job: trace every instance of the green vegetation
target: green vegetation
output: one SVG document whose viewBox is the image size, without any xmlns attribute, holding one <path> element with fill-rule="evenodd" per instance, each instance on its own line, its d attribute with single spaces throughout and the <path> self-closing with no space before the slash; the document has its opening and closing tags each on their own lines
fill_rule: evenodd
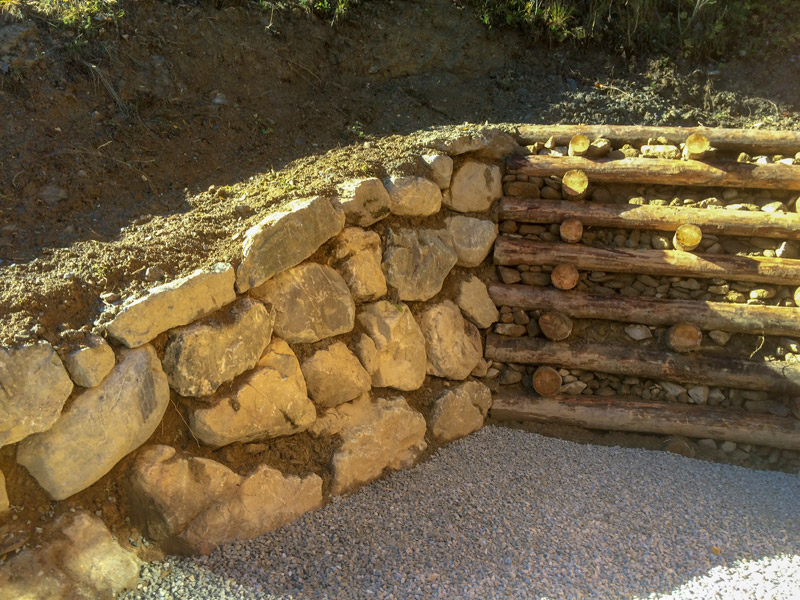
<svg viewBox="0 0 800 600">
<path fill-rule="evenodd" d="M 0 0 L 0 12 L 19 18 L 24 16 L 42 19 L 55 27 L 89 30 L 96 24 L 114 21 L 125 16 L 119 0 Z"/>
</svg>

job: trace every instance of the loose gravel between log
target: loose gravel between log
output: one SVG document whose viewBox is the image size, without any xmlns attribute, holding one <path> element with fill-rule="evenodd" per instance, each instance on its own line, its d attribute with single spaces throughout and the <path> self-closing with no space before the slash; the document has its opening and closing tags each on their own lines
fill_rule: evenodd
<svg viewBox="0 0 800 600">
<path fill-rule="evenodd" d="M 487 427 L 438 451 L 430 460 L 413 469 L 395 473 L 261 538 L 228 544 L 207 557 L 171 558 L 144 566 L 139 589 L 126 599 L 366 598 L 534 598 L 538 600 L 638 598 L 687 599 L 740 598 L 791 599 L 800 587 L 800 476 L 692 460 L 662 452 L 583 445 L 507 428 Z"/>
</svg>

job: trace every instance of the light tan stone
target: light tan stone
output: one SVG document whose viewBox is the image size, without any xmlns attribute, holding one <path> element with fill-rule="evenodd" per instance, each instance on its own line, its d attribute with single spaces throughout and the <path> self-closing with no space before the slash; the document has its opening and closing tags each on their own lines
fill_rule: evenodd
<svg viewBox="0 0 800 600">
<path fill-rule="evenodd" d="M 488 255 L 498 234 L 498 225 L 490 221 L 458 215 L 446 219 L 447 229 L 450 234 L 452 243 L 458 257 L 457 265 L 467 267 L 478 267 Z"/>
<path fill-rule="evenodd" d="M 80 386 L 89 388 L 98 385 L 111 371 L 115 365 L 116 359 L 113 351 L 106 341 L 98 336 L 92 336 L 89 340 L 90 345 L 83 347 L 68 354 L 65 360 L 65 365 L 74 383 Z"/>
<path fill-rule="evenodd" d="M 391 212 L 396 215 L 403 216 L 425 217 L 438 213 L 441 208 L 442 200 L 442 194 L 439 186 L 427 179 L 419 177 L 398 177 L 389 179 L 386 186 L 391 199 Z"/>
<path fill-rule="evenodd" d="M 121 311 L 107 327 L 108 334 L 115 339 L 132 348 L 147 343 L 160 334 L 172 328 L 189 324 L 210 314 L 235 300 L 234 281 L 234 272 L 232 266 L 226 263 L 217 263 L 209 268 L 198 270 L 187 276 L 151 289 L 146 296 L 124 305 Z"/>
<path fill-rule="evenodd" d="M 133 350 L 122 350 L 120 362 L 99 386 L 85 390 L 76 397 L 69 408 L 48 431 L 29 436 L 17 446 L 17 463 L 24 465 L 52 499 L 62 500 L 88 487 L 110 471 L 121 459 L 144 443 L 156 429 L 169 403 L 169 390 L 167 380 L 154 349 L 149 344 Z"/>
<path fill-rule="evenodd" d="M 428 362 L 427 367 L 427 374 L 455 380 L 464 380 L 478 364 L 483 354 L 480 334 L 475 326 L 464 319 L 458 307 L 452 301 L 447 300 L 426 309 L 420 316 L 420 327 L 425 339 Z"/>
<path fill-rule="evenodd" d="M 347 223 L 363 227 L 367 227 L 384 218 L 390 214 L 391 199 L 383 183 L 378 178 L 367 178 L 348 181 L 337 186 L 338 197 L 337 201 L 345 213 Z"/>
<path fill-rule="evenodd" d="M 334 207 L 328 198 L 318 197 L 294 201 L 268 216 L 246 232 L 243 248 L 243 259 L 237 270 L 236 277 L 236 288 L 241 293 L 259 285 L 286 269 L 295 266 L 313 254 L 319 247 L 341 231 L 344 226 L 345 216 L 344 212 Z"/>
<path fill-rule="evenodd" d="M 9 498 L 7 492 L 5 479 L 4 474 L 0 470 L 0 515 L 6 512 L 10 509 L 10 503 Z"/>
<path fill-rule="evenodd" d="M 374 301 L 384 296 L 387 292 L 386 280 L 381 267 L 381 239 L 377 233 L 354 227 L 345 229 L 332 243 L 330 264 L 335 267 L 350 289 L 353 299 L 357 302 Z"/>
<path fill-rule="evenodd" d="M 284 340 L 275 337 L 253 371 L 237 384 L 234 390 L 217 398 L 212 406 L 197 408 L 191 414 L 189 424 L 194 435 L 204 443 L 214 447 L 219 447 L 235 442 L 244 442 L 293 434 L 304 430 L 316 419 L 316 411 L 308 396 L 305 382 L 297 358 Z"/>
<path fill-rule="evenodd" d="M 372 386 L 377 387 L 390 387 L 406 391 L 418 389 L 425 381 L 426 360 L 425 343 L 422 333 L 409 308 L 404 303 L 394 304 L 386 300 L 364 305 L 356 318 L 363 333 L 358 340 L 356 352 L 363 365 L 372 378 Z"/>
<path fill-rule="evenodd" d="M 194 397 L 212 394 L 222 384 L 232 380 L 238 375 L 252 368 L 262 355 L 271 338 L 275 314 L 267 310 L 261 302 L 248 298 L 242 298 L 226 309 L 207 319 L 172 332 L 164 352 L 163 364 L 169 378 L 170 386 L 181 395 Z"/>
<path fill-rule="evenodd" d="M 456 302 L 464 315 L 478 327 L 482 329 L 489 327 L 499 319 L 499 312 L 496 306 L 489 296 L 486 286 L 481 280 L 474 276 L 469 276 L 466 280 L 462 281 L 459 285 Z"/>
<path fill-rule="evenodd" d="M 342 342 L 336 342 L 324 350 L 320 350 L 304 361 L 301 367 L 311 397 L 316 405 L 322 407 L 332 407 L 352 400 L 371 389 L 371 376 L 364 368 L 356 356 Z"/>
<path fill-rule="evenodd" d="M 430 170 L 431 179 L 443 190 L 449 188 L 453 169 L 453 161 L 451 157 L 443 154 L 434 154 L 432 155 L 426 155 L 422 156 L 423 161 L 426 163 Z"/>
<path fill-rule="evenodd" d="M 0 446 L 15 443 L 34 433 L 45 431 L 56 422 L 66 401 L 73 389 L 73 384 L 60 359 L 50 344 L 45 341 L 37 344 L 15 348 L 0 347 Z"/>
<path fill-rule="evenodd" d="M 383 268 L 387 282 L 397 293 L 397 297 L 402 301 L 428 300 L 440 291 L 445 279 L 458 260 L 457 254 L 453 248 L 449 233 L 445 230 L 440 231 L 425 229 L 401 229 L 396 231 L 390 230 L 386 236 L 387 247 L 383 257 Z"/>
<path fill-rule="evenodd" d="M 469 153 L 495 160 L 499 160 L 509 155 L 519 146 L 513 136 L 496 128 L 481 128 L 462 133 L 451 131 L 443 132 L 435 131 L 427 142 L 427 146 L 452 156 Z"/>
<path fill-rule="evenodd" d="M 482 427 L 492 403 L 492 398 L 490 389 L 482 383 L 470 381 L 445 391 L 436 399 L 429 423 L 430 432 L 441 442 L 448 442 L 466 436 Z"/>
<path fill-rule="evenodd" d="M 494 202 L 502 196 L 502 188 L 501 175 L 499 167 L 468 159 L 458 170 L 455 174 L 451 186 L 451 195 L 448 207 L 459 212 L 477 212 L 488 211 Z"/>
</svg>

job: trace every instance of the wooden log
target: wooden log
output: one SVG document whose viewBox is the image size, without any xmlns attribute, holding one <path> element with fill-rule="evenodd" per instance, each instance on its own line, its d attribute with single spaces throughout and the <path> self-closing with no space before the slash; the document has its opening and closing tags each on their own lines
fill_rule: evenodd
<svg viewBox="0 0 800 600">
<path fill-rule="evenodd" d="M 799 287 L 797 288 L 796 288 L 794 293 L 793 296 L 795 306 L 800 307 L 800 287 Z"/>
<path fill-rule="evenodd" d="M 682 207 L 643 205 L 623 205 L 601 204 L 592 202 L 578 203 L 564 201 L 538 200 L 505 197 L 499 205 L 499 219 L 544 224 L 561 223 L 568 219 L 578 219 L 586 226 L 614 227 L 632 229 L 644 229 L 674 232 L 683 223 L 691 223 L 699 227 L 703 233 L 717 235 L 769 237 L 800 241 L 800 213 L 769 213 L 761 211 L 713 210 Z"/>
<path fill-rule="evenodd" d="M 560 238 L 565 242 L 570 243 L 578 243 L 582 239 L 583 231 L 583 224 L 579 219 L 573 218 L 568 218 L 561 222 L 559 229 Z"/>
<path fill-rule="evenodd" d="M 585 197 L 589 182 L 585 173 L 580 170 L 569 170 L 562 176 L 562 195 L 565 200 L 574 201 L 582 200 Z"/>
<path fill-rule="evenodd" d="M 698 133 L 692 133 L 686 140 L 683 152 L 683 158 L 686 160 L 701 160 L 708 154 L 711 148 L 711 144 L 709 140 L 705 135 Z"/>
<path fill-rule="evenodd" d="M 573 291 L 568 293 L 535 286 L 490 284 L 487 289 L 491 298 L 497 306 L 509 306 L 529 310 L 560 311 L 574 319 L 603 319 L 619 322 L 661 326 L 670 326 L 677 323 L 691 323 L 703 329 L 754 334 L 795 337 L 800 336 L 800 309 L 793 307 L 781 307 L 684 300 L 671 300 L 658 298 L 592 294 Z"/>
<path fill-rule="evenodd" d="M 662 137 L 675 144 L 686 141 L 689 136 L 696 133 L 702 135 L 708 139 L 712 146 L 727 152 L 746 150 L 752 154 L 776 154 L 793 155 L 800 150 L 800 131 L 774 131 L 758 129 L 737 129 L 694 127 L 658 127 L 602 125 L 591 126 L 581 125 L 524 125 L 517 128 L 517 133 L 522 144 L 527 145 L 553 138 L 554 145 L 566 145 L 574 135 L 583 134 L 591 139 L 606 138 L 618 146 L 627 143 L 639 145 L 647 143 L 648 139 Z"/>
<path fill-rule="evenodd" d="M 582 245 L 542 242 L 499 235 L 495 243 L 494 262 L 498 265 L 513 266 L 520 265 L 555 266 L 566 263 L 574 265 L 579 270 L 598 271 L 706 278 L 722 278 L 736 281 L 766 283 L 781 285 L 800 285 L 800 260 L 759 257 L 748 257 L 725 255 L 703 255 L 671 250 L 646 250 L 622 248 L 596 248 Z"/>
<path fill-rule="evenodd" d="M 590 148 L 590 142 L 589 138 L 581 134 L 577 134 L 571 138 L 568 147 L 568 156 L 582 156 L 586 155 Z"/>
<path fill-rule="evenodd" d="M 547 366 L 543 366 L 536 369 L 532 376 L 532 384 L 535 391 L 543 396 L 550 396 L 556 394 L 559 390 L 562 384 L 562 378 L 557 370 Z"/>
<path fill-rule="evenodd" d="M 702 240 L 702 231 L 697 225 L 685 223 L 679 226 L 675 232 L 673 239 L 673 245 L 676 250 L 689 252 L 697 248 Z"/>
<path fill-rule="evenodd" d="M 579 272 L 573 265 L 567 264 L 563 264 L 555 267 L 551 273 L 551 281 L 554 286 L 561 290 L 571 290 L 578 284 L 579 278 Z"/>
<path fill-rule="evenodd" d="M 653 158 L 591 159 L 580 157 L 558 157 L 542 155 L 511 156 L 507 160 L 507 171 L 520 173 L 530 176 L 562 176 L 570 170 L 582 170 L 592 183 L 622 182 L 627 183 L 647 183 L 651 185 L 683 185 L 793 190 L 800 190 L 800 170 L 797 166 L 777 163 L 757 164 L 726 161 L 712 163 Z"/>
<path fill-rule="evenodd" d="M 631 376 L 712 386 L 762 390 L 793 395 L 800 393 L 800 364 L 783 362 L 761 362 L 695 353 L 689 356 L 636 346 L 622 346 L 585 343 L 577 346 L 562 342 L 554 342 L 530 337 L 510 338 L 488 333 L 486 340 L 485 355 L 489 359 L 513 363 L 556 366 Z"/>
<path fill-rule="evenodd" d="M 668 330 L 666 340 L 669 347 L 678 352 L 688 352 L 700 349 L 702 341 L 702 331 L 693 324 L 683 323 L 675 325 Z"/>
<path fill-rule="evenodd" d="M 726 440 L 739 443 L 763 445 L 795 450 L 800 449 L 800 420 L 731 409 L 717 409 L 702 406 L 649 402 L 616 396 L 606 397 L 566 396 L 551 398 L 535 398 L 516 393 L 506 393 L 495 396 L 489 417 L 498 420 L 553 422 L 593 429 L 623 431 Z"/>
<path fill-rule="evenodd" d="M 556 341 L 564 340 L 572 333 L 573 323 L 569 317 L 560 312 L 552 311 L 541 315 L 538 321 L 538 324 L 541 331 L 548 339 Z"/>
</svg>

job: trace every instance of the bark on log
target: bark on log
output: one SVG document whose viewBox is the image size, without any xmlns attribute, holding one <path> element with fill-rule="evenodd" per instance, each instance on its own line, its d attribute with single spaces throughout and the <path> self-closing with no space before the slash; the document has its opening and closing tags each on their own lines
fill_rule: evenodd
<svg viewBox="0 0 800 600">
<path fill-rule="evenodd" d="M 589 138 L 581 134 L 577 134 L 571 138 L 568 147 L 568 156 L 582 156 L 586 155 L 590 147 L 590 142 Z"/>
<path fill-rule="evenodd" d="M 790 240 L 800 240 L 800 213 L 774 213 L 731 210 L 717 210 L 651 205 L 619 205 L 528 199 L 530 198 L 502 198 L 499 208 L 499 219 L 542 224 L 561 223 L 568 219 L 578 219 L 586 226 L 613 227 L 635 229 L 644 229 L 674 232 L 683 223 L 691 223 L 699 227 L 704 234 L 778 238 Z"/>
<path fill-rule="evenodd" d="M 563 264 L 555 267 L 551 273 L 551 283 L 557 288 L 561 290 L 571 290 L 578 284 L 579 278 L 579 272 L 573 265 Z"/>
<path fill-rule="evenodd" d="M 697 248 L 702 240 L 702 232 L 700 228 L 693 224 L 682 224 L 677 229 L 673 237 L 673 245 L 676 250 L 689 252 Z"/>
<path fill-rule="evenodd" d="M 800 168 L 794 165 L 776 164 L 756 164 L 727 161 L 712 163 L 653 158 L 595 159 L 576 157 L 557 157 L 542 155 L 510 156 L 507 161 L 508 172 L 517 172 L 530 176 L 562 176 L 571 169 L 584 171 L 592 183 L 619 182 L 677 186 L 682 185 L 794 190 L 800 190 Z"/>
<path fill-rule="evenodd" d="M 753 153 L 792 155 L 800 150 L 800 131 L 776 131 L 749 129 L 736 129 L 693 127 L 657 127 L 601 125 L 594 126 L 576 125 L 525 125 L 518 128 L 517 133 L 522 144 L 527 145 L 546 140 L 553 136 L 554 145 L 566 145 L 574 135 L 583 134 L 591 139 L 600 138 L 607 138 L 617 145 L 627 143 L 643 145 L 648 139 L 663 137 L 672 143 L 678 144 L 687 140 L 688 136 L 695 133 L 705 136 L 714 147 L 724 151 L 739 151 L 744 150 Z"/>
<path fill-rule="evenodd" d="M 552 398 L 534 398 L 519 394 L 508 393 L 495 396 L 489 417 L 499 420 L 555 422 L 593 429 L 611 430 L 727 440 L 739 443 L 754 444 L 796 450 L 800 449 L 800 419 L 752 413 L 740 410 L 707 408 L 701 406 L 647 402 L 620 397 L 604 397 L 568 396 Z"/>
<path fill-rule="evenodd" d="M 703 255 L 671 250 L 645 250 L 621 248 L 597 248 L 581 245 L 542 242 L 499 235 L 495 243 L 494 260 L 495 265 L 514 266 L 519 265 L 554 266 L 566 263 L 574 265 L 579 270 L 591 270 L 622 273 L 646 273 L 652 275 L 659 275 L 708 278 L 721 278 L 737 281 L 775 284 L 780 285 L 800 285 L 800 260 L 759 257 L 747 257 L 724 255 Z"/>
<path fill-rule="evenodd" d="M 565 200 L 574 201 L 582 200 L 585 197 L 589 182 L 585 173 L 580 170 L 569 170 L 562 176 L 562 194 Z"/>
<path fill-rule="evenodd" d="M 497 306 L 508 306 L 530 310 L 559 311 L 575 319 L 602 319 L 620 322 L 660 326 L 669 326 L 679 323 L 691 323 L 705 330 L 718 330 L 753 334 L 795 337 L 800 336 L 800 309 L 793 307 L 779 307 L 713 302 L 592 294 L 573 291 L 568 293 L 535 286 L 491 284 L 487 288 L 491 298 Z"/>
<path fill-rule="evenodd" d="M 573 323 L 569 317 L 561 313 L 552 310 L 541 315 L 538 321 L 538 324 L 541 331 L 548 339 L 556 341 L 564 340 L 572 333 Z"/>
<path fill-rule="evenodd" d="M 527 337 L 509 338 L 488 333 L 486 340 L 485 356 L 489 359 L 513 363 L 556 366 L 616 374 L 722 387 L 763 390 L 794 395 L 800 394 L 800 365 L 795 363 L 777 362 L 758 362 L 726 357 L 700 355 L 696 353 L 690 356 L 633 346 L 619 346 L 586 343 L 579 345 Z"/>
<path fill-rule="evenodd" d="M 536 369 L 532 376 L 532 383 L 534 390 L 542 396 L 552 396 L 558 392 L 562 384 L 562 378 L 558 371 L 551 367 L 543 366 Z"/>
<path fill-rule="evenodd" d="M 686 323 L 682 323 L 672 326 L 667 333 L 667 343 L 670 348 L 678 352 L 688 352 L 700 349 L 702 340 L 702 331 L 694 325 Z"/>
</svg>

